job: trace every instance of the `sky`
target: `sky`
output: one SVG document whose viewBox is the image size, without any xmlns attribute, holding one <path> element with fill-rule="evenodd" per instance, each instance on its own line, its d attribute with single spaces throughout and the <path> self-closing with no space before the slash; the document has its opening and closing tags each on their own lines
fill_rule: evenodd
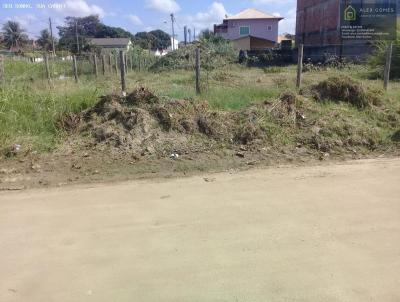
<svg viewBox="0 0 400 302">
<path fill-rule="evenodd" d="M 158 29 L 171 33 L 171 21 L 170 14 L 174 12 L 176 21 L 175 30 L 181 40 L 183 36 L 183 29 L 186 24 L 191 29 L 196 28 L 197 33 L 206 28 L 212 29 L 213 24 L 222 22 L 226 15 L 233 15 L 247 8 L 256 8 L 262 11 L 286 18 L 280 24 L 280 33 L 294 33 L 295 29 L 296 7 L 296 0 L 196 0 L 108 0 L 0 0 L 0 25 L 9 20 L 18 21 L 32 38 L 37 37 L 41 29 L 48 28 L 49 18 L 51 16 L 54 27 L 62 25 L 66 16 L 72 16 L 81 17 L 96 13 L 106 25 L 120 27 L 133 33 Z"/>
</svg>

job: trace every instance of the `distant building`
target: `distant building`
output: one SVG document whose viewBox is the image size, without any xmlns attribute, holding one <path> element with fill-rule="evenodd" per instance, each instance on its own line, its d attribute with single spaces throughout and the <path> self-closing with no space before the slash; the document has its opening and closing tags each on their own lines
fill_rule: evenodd
<svg viewBox="0 0 400 302">
<path fill-rule="evenodd" d="M 274 47 L 278 41 L 278 31 L 279 23 L 283 18 L 274 16 L 255 9 L 247 9 L 229 18 L 228 16 L 224 19 L 222 24 L 214 25 L 214 33 L 219 36 L 232 41 L 235 48 L 239 50 L 260 50 Z"/>
<path fill-rule="evenodd" d="M 91 45 L 97 46 L 103 49 L 104 50 L 113 50 L 115 49 L 128 51 L 132 49 L 133 45 L 130 39 L 131 38 L 93 38 L 88 41 Z"/>
<path fill-rule="evenodd" d="M 179 40 L 175 39 L 177 38 L 172 38 L 171 36 L 171 46 L 167 48 L 169 49 L 167 50 L 175 50 L 179 49 Z"/>
</svg>

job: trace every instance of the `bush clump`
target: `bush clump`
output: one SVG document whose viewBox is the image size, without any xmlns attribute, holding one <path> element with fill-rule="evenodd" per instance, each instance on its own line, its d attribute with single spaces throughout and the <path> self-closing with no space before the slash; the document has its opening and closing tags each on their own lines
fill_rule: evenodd
<svg viewBox="0 0 400 302">
<path fill-rule="evenodd" d="M 314 98 L 320 101 L 324 101 L 328 100 L 336 102 L 343 102 L 348 103 L 360 109 L 366 108 L 379 103 L 379 98 L 377 92 L 372 91 L 367 89 L 360 83 L 354 80 L 349 77 L 331 77 L 327 79 L 312 87 Z"/>
</svg>

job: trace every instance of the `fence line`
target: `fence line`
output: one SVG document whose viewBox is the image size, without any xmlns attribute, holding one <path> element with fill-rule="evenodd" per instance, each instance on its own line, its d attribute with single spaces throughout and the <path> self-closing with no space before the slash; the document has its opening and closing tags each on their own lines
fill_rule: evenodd
<svg viewBox="0 0 400 302">
<path fill-rule="evenodd" d="M 126 78 L 132 72 L 141 72 L 148 71 L 151 66 L 156 63 L 158 58 L 148 57 L 144 53 L 123 51 L 118 53 L 112 52 L 108 53 L 108 59 L 106 54 L 101 54 L 100 59 L 96 53 L 86 53 L 75 56 L 68 56 L 60 57 L 50 56 L 46 53 L 44 53 L 41 61 L 31 60 L 11 59 L 17 61 L 26 61 L 28 67 L 25 75 L 17 77 L 21 79 L 28 76 L 28 71 L 36 69 L 38 72 L 37 65 L 41 69 L 40 74 L 51 83 L 55 80 L 59 79 L 74 78 L 77 84 L 81 78 L 90 77 L 96 78 L 105 77 L 115 77 L 125 83 L 125 91 L 127 79 L 121 80 L 122 72 Z M 195 51 L 189 53 L 183 63 L 179 61 L 179 67 L 188 70 L 193 70 L 195 77 L 194 86 L 197 94 L 201 94 L 201 84 L 200 67 L 203 68 L 207 77 L 207 84 L 210 70 L 213 70 L 212 62 L 207 61 L 209 57 L 207 50 L 203 50 L 202 58 L 200 60 L 200 49 L 196 48 Z M 307 45 L 302 45 L 299 47 L 297 63 L 298 63 L 296 84 L 297 88 L 301 87 L 303 68 L 303 62 L 307 62 L 311 56 L 305 54 Z M 386 61 L 384 76 L 384 87 L 386 90 L 389 84 L 390 64 L 392 57 L 392 52 L 388 50 L 388 55 Z M 5 57 L 0 55 L 0 81 L 8 78 L 4 66 Z M 175 66 L 165 65 L 160 67 L 169 68 L 173 70 Z M 98 65 L 100 60 L 101 67 Z M 101 70 L 99 73 L 99 66 Z"/>
</svg>

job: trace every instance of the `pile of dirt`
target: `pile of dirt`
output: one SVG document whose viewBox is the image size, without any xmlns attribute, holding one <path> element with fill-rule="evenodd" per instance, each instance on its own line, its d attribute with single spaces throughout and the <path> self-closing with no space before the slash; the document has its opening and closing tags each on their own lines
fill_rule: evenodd
<svg viewBox="0 0 400 302">
<path fill-rule="evenodd" d="M 94 139 L 94 145 L 105 145 L 140 154 L 146 153 L 163 154 L 177 150 L 187 152 L 205 145 L 203 140 L 234 143 L 237 136 L 238 128 L 237 122 L 239 117 L 237 113 L 216 111 L 210 110 L 207 101 L 161 99 L 146 88 L 142 87 L 123 97 L 112 95 L 103 96 L 95 106 L 76 115 L 63 117 L 59 123 L 59 127 L 74 133 L 87 134 Z M 252 140 L 247 138 L 238 140 L 248 143 Z"/>
<path fill-rule="evenodd" d="M 312 87 L 312 90 L 314 98 L 319 101 L 324 101 L 345 102 L 351 104 L 356 107 L 360 109 L 366 108 L 374 105 L 379 104 L 379 98 L 378 93 L 370 90 L 366 88 L 360 83 L 348 77 L 331 77 L 327 79 Z"/>
<path fill-rule="evenodd" d="M 139 155 L 169 156 L 175 152 L 182 154 L 189 154 L 212 151 L 216 148 L 241 149 L 246 146 L 246 150 L 261 150 L 267 146 L 275 148 L 292 148 L 298 145 L 319 152 L 341 151 L 352 150 L 357 147 L 373 150 L 383 143 L 377 127 L 368 127 L 362 122 L 355 122 L 352 116 L 343 116 L 337 111 L 322 116 L 317 104 L 313 101 L 289 91 L 282 93 L 278 99 L 255 104 L 238 111 L 216 111 L 209 108 L 208 102 L 189 99 L 179 100 L 159 97 L 142 86 L 125 97 L 114 95 L 103 96 L 95 106 L 73 116 L 66 116 L 59 124 L 73 133 L 84 134 L 80 137 L 90 137 L 89 147 L 104 150 L 104 146 L 117 148 L 117 152 L 125 151 Z M 348 99 L 355 90 L 349 89 Z M 396 141 L 398 135 L 394 135 L 392 140 Z M 332 87 L 327 89 L 322 92 L 328 93 Z M 342 98 L 341 91 L 336 96 Z"/>
<path fill-rule="evenodd" d="M 174 150 L 181 150 L 181 152 L 190 152 L 196 149 L 201 149 L 205 146 L 223 144 L 234 149 L 238 146 L 266 142 L 269 138 L 269 128 L 272 120 L 287 124 L 292 124 L 299 112 L 296 108 L 297 96 L 290 93 L 285 93 L 275 102 L 268 102 L 257 104 L 240 111 L 233 112 L 215 111 L 210 109 L 206 101 L 161 99 L 146 88 L 141 87 L 124 97 L 113 95 L 103 96 L 96 105 L 74 116 L 66 116 L 60 119 L 59 127 L 74 133 L 85 134 L 93 139 L 92 146 L 111 146 L 119 149 L 141 154 L 146 153 L 165 154 Z"/>
</svg>

